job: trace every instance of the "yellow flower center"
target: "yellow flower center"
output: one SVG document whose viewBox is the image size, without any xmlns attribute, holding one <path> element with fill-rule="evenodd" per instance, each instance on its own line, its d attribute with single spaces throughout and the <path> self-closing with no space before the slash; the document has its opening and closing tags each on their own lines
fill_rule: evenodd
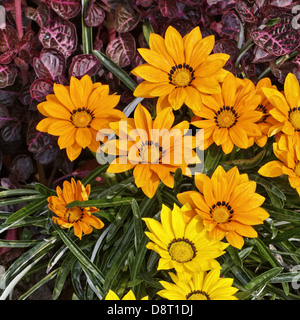
<svg viewBox="0 0 300 320">
<path fill-rule="evenodd" d="M 71 115 L 70 119 L 73 125 L 78 128 L 83 128 L 88 127 L 89 129 L 91 121 L 94 119 L 93 113 L 89 110 L 85 108 L 80 108 L 76 110 L 75 111 L 74 109 Z"/>
<path fill-rule="evenodd" d="M 238 117 L 238 116 L 235 110 L 234 111 L 234 107 L 224 106 L 221 108 L 215 113 L 215 117 L 214 118 L 217 126 L 221 128 L 230 128 L 236 124 Z"/>
<path fill-rule="evenodd" d="M 300 177 L 300 162 L 299 162 L 297 163 L 296 163 L 294 171 L 297 175 L 298 176 Z"/>
<path fill-rule="evenodd" d="M 230 205 L 224 201 L 222 202 L 217 202 L 217 204 L 214 204 L 211 209 L 210 212 L 212 219 L 217 223 L 221 223 L 230 222 L 230 220 L 234 212 Z"/>
<path fill-rule="evenodd" d="M 210 298 L 206 292 L 199 290 L 195 290 L 191 292 L 186 296 L 187 301 L 188 300 L 210 300 Z"/>
<path fill-rule="evenodd" d="M 160 148 L 158 143 L 154 143 L 151 139 L 150 143 L 150 145 L 148 141 L 142 142 L 141 148 L 140 151 L 140 155 L 142 160 L 141 163 L 153 163 L 151 164 L 159 163 L 159 159 L 160 160 L 163 153 L 165 153 L 165 151 L 162 152 L 161 149 L 163 148 Z"/>
<path fill-rule="evenodd" d="M 82 217 L 82 213 L 81 208 L 77 207 L 71 207 L 73 208 L 67 209 L 67 210 L 64 217 L 65 220 L 69 222 L 67 223 L 73 223 L 78 221 Z"/>
<path fill-rule="evenodd" d="M 189 240 L 185 238 L 177 238 L 179 239 L 174 239 L 169 243 L 168 247 L 168 251 L 171 257 L 171 259 L 177 262 L 181 263 L 185 263 L 191 261 L 196 255 L 196 249 L 193 243 Z"/>
<path fill-rule="evenodd" d="M 296 108 L 294 108 L 290 110 L 289 111 L 289 117 L 290 121 L 295 129 L 295 131 L 300 131 L 300 107 Z"/>
<path fill-rule="evenodd" d="M 189 86 L 194 78 L 194 71 L 192 67 L 184 63 L 177 65 L 173 66 L 168 75 L 169 77 L 169 84 L 171 84 L 175 86 L 176 87 L 185 87 Z"/>
</svg>

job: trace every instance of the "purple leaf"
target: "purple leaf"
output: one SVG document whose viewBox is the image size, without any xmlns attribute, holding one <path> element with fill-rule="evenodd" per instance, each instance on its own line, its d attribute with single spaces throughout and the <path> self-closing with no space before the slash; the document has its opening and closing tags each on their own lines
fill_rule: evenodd
<svg viewBox="0 0 300 320">
<path fill-rule="evenodd" d="M 42 152 L 51 142 L 51 137 L 49 134 L 41 132 L 36 130 L 36 126 L 39 121 L 40 120 L 35 120 L 30 123 L 28 127 L 27 133 L 27 137 L 26 141 L 27 141 L 28 150 L 33 153 L 35 153 Z"/>
<path fill-rule="evenodd" d="M 14 49 L 14 48 L 18 41 L 18 35 L 16 31 L 13 27 L 7 25 L 5 29 L 0 29 L 0 52 L 5 52 L 10 49 Z"/>
<path fill-rule="evenodd" d="M 10 167 L 10 172 L 13 177 L 18 181 L 20 181 L 24 182 L 29 179 L 29 178 L 33 172 L 33 165 L 32 161 L 30 157 L 26 155 L 18 155 L 13 161 Z"/>
<path fill-rule="evenodd" d="M 254 58 L 252 62 L 256 64 L 261 63 L 270 62 L 268 61 L 274 60 L 275 56 L 261 49 L 257 46 L 255 46 L 254 51 Z"/>
<path fill-rule="evenodd" d="M 278 56 L 282 56 L 291 52 L 292 52 L 298 48 L 300 44 L 300 36 L 298 32 L 292 28 L 292 22 L 293 16 L 289 14 L 284 14 L 280 17 L 280 21 L 276 25 L 272 26 L 267 26 L 261 30 L 259 29 L 252 31 L 251 36 L 256 44 L 262 49 L 273 55 Z"/>
<path fill-rule="evenodd" d="M 193 6 L 194 5 L 199 5 L 204 1 L 202 0 L 178 0 L 181 2 L 187 5 Z"/>
<path fill-rule="evenodd" d="M 46 24 L 49 18 L 49 9 L 45 2 L 43 2 L 41 1 L 36 9 L 35 8 L 27 7 L 25 10 L 25 16 L 29 19 L 33 20 L 34 21 L 41 27 Z"/>
<path fill-rule="evenodd" d="M 87 10 L 86 16 L 84 19 L 85 23 L 90 27 L 98 27 L 104 21 L 105 17 L 105 12 L 103 8 L 94 0 L 92 0 L 91 2 L 90 0 L 89 6 Z"/>
<path fill-rule="evenodd" d="M 164 17 L 173 18 L 177 17 L 179 13 L 177 5 L 177 1 L 171 0 L 159 0 L 159 8 L 161 13 Z"/>
<path fill-rule="evenodd" d="M 137 7 L 139 5 L 146 8 L 150 7 L 153 2 L 153 0 L 137 0 L 136 3 Z"/>
<path fill-rule="evenodd" d="M 108 6 L 109 9 L 117 10 L 115 9 L 122 3 L 124 2 L 121 0 L 102 0 L 103 3 Z M 129 1 L 126 2 L 134 2 L 131 0 Z"/>
<path fill-rule="evenodd" d="M 6 107 L 7 106 L 1 105 L 0 106 L 0 128 L 1 128 L 9 121 L 13 120 L 10 116 L 8 111 Z"/>
<path fill-rule="evenodd" d="M 251 23 L 255 23 L 257 20 L 257 18 L 254 11 L 255 10 L 255 6 L 251 5 L 249 5 L 249 2 L 244 0 L 237 0 L 235 6 L 236 11 L 238 12 L 241 18 L 244 22 Z"/>
<path fill-rule="evenodd" d="M 31 61 L 31 59 L 29 55 L 26 51 L 23 50 L 19 52 L 18 57 L 17 55 L 14 59 L 14 63 L 21 69 L 27 70 Z"/>
<path fill-rule="evenodd" d="M 213 51 L 213 53 L 226 53 L 230 56 L 229 60 L 225 63 L 224 69 L 234 73 L 236 72 L 235 63 L 239 53 L 236 42 L 234 40 L 226 39 L 221 39 L 217 41 L 216 42 Z"/>
<path fill-rule="evenodd" d="M 137 25 L 140 20 L 141 16 L 140 12 L 136 11 L 133 6 L 128 3 L 124 4 L 122 4 L 118 6 L 115 12 L 115 25 L 116 31 L 120 33 L 124 33 L 129 31 L 133 29 Z"/>
<path fill-rule="evenodd" d="M 205 13 L 210 16 L 222 15 L 226 12 L 234 8 L 236 0 L 207 0 L 208 6 L 206 7 L 206 11 Z"/>
<path fill-rule="evenodd" d="M 6 65 L 0 65 L 0 88 L 4 88 L 5 87 L 10 86 L 14 83 L 17 76 L 18 71 L 17 70 L 15 67 Z"/>
<path fill-rule="evenodd" d="M 54 93 L 53 88 L 54 82 L 52 79 L 46 78 L 41 78 L 36 80 L 31 84 L 30 89 L 30 93 L 32 98 L 38 101 L 43 101 L 45 100 L 47 95 L 50 94 Z"/>
<path fill-rule="evenodd" d="M 136 45 L 134 37 L 129 33 L 121 33 L 118 37 L 111 41 L 107 46 L 106 51 L 106 55 L 113 61 L 122 68 L 123 67 L 130 65 L 130 64 L 134 57 L 136 53 Z"/>
<path fill-rule="evenodd" d="M 57 145 L 57 144 L 52 143 L 48 145 L 43 151 L 35 153 L 34 155 L 34 159 L 39 161 L 42 165 L 46 165 L 55 161 L 57 161 L 57 157 L 59 156 L 59 149 Z"/>
<path fill-rule="evenodd" d="M 222 31 L 224 34 L 232 36 L 233 38 L 237 36 L 239 36 L 238 35 L 240 31 L 240 24 L 239 20 L 237 16 L 234 12 L 228 12 L 222 16 L 222 21 L 221 19 L 222 25 Z"/>
<path fill-rule="evenodd" d="M 13 49 L 10 49 L 4 53 L 0 56 L 0 64 L 8 64 L 13 60 L 17 53 L 17 50 Z"/>
<path fill-rule="evenodd" d="M 37 76 L 40 78 L 50 78 L 53 80 L 57 80 L 57 77 L 61 76 L 65 72 L 66 64 L 65 58 L 64 55 L 57 50 L 55 49 L 43 49 L 39 58 L 35 57 L 33 60 L 33 67 Z"/>
<path fill-rule="evenodd" d="M 70 22 L 61 18 L 57 18 L 50 21 L 44 26 L 40 28 L 39 35 L 39 39 L 42 44 L 45 48 L 52 48 L 56 49 L 62 53 L 66 58 L 70 56 L 76 48 L 77 44 L 77 31 L 73 23 Z"/>
<path fill-rule="evenodd" d="M 15 141 L 20 140 L 21 136 L 20 134 L 21 130 L 21 123 L 19 122 L 14 121 L 11 121 L 6 124 L 6 126 L 5 124 L 1 130 L 1 136 L 3 140 L 3 141 L 11 143 L 11 142 Z"/>
<path fill-rule="evenodd" d="M 279 7 L 268 5 L 267 5 L 262 8 L 262 11 L 264 15 L 267 19 L 271 19 L 279 17 L 282 13 L 282 11 Z"/>
<path fill-rule="evenodd" d="M 79 0 L 47 0 L 48 5 L 60 16 L 65 19 L 70 19 L 75 17 L 81 10 L 81 1 Z"/>
<path fill-rule="evenodd" d="M 73 57 L 71 65 L 69 69 L 69 75 L 78 78 L 80 78 L 86 74 L 90 76 L 94 75 L 97 72 L 101 65 L 101 63 L 94 55 L 90 54 L 80 54 L 82 55 L 77 55 Z"/>
</svg>

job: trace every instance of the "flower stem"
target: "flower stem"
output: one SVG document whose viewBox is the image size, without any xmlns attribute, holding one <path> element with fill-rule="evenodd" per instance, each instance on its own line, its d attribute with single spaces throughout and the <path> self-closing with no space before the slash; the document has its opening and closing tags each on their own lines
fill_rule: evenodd
<svg viewBox="0 0 300 320">
<path fill-rule="evenodd" d="M 87 26 L 84 20 L 89 4 L 89 0 L 82 0 L 82 12 L 81 16 L 82 28 L 82 33 L 83 53 L 86 54 L 92 54 L 93 46 L 93 41 L 92 28 Z"/>
<path fill-rule="evenodd" d="M 21 4 L 21 0 L 14 0 L 15 8 L 15 17 L 17 30 L 19 42 L 22 38 L 23 36 L 23 32 L 22 15 Z"/>
</svg>

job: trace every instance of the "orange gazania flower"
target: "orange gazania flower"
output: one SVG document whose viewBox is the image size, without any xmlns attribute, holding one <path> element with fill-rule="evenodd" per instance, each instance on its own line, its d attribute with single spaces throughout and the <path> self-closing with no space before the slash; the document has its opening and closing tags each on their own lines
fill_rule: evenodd
<svg viewBox="0 0 300 320">
<path fill-rule="evenodd" d="M 293 145 L 299 148 L 300 144 L 300 90 L 299 83 L 295 75 L 291 73 L 289 73 L 286 78 L 284 84 L 284 92 L 282 93 L 275 89 L 271 88 L 264 88 L 262 89 L 264 93 L 270 102 L 273 106 L 273 109 L 269 111 L 272 116 L 276 121 L 276 124 L 272 126 L 269 130 L 269 136 L 273 136 L 276 135 L 276 139 L 280 145 L 281 143 L 281 137 L 286 136 L 291 140 Z"/>
<path fill-rule="evenodd" d="M 300 196 L 300 150 L 294 146 L 288 136 L 283 136 L 281 139 L 281 143 L 273 143 L 273 151 L 276 156 L 278 160 L 268 162 L 259 169 L 258 173 L 266 177 L 278 177 L 282 175 L 287 175 L 290 184 L 292 188 L 296 189 L 296 190 Z"/>
<path fill-rule="evenodd" d="M 48 205 L 49 209 L 57 215 L 52 217 L 54 223 L 58 224 L 62 228 L 74 228 L 74 234 L 81 239 L 82 233 L 88 234 L 92 232 L 93 228 L 99 229 L 103 228 L 104 225 L 102 221 L 96 217 L 91 214 L 100 210 L 94 207 L 78 207 L 66 208 L 66 205 L 74 201 L 83 201 L 88 200 L 91 188 L 90 189 L 90 185 L 85 186 L 79 181 L 76 183 L 74 179 L 70 180 L 72 182 L 64 181 L 62 190 L 58 185 L 56 189 L 57 196 L 52 196 L 47 199 L 49 203 Z"/>
<path fill-rule="evenodd" d="M 265 198 L 255 192 L 256 184 L 254 181 L 249 181 L 247 174 L 240 174 L 236 166 L 227 172 L 220 165 L 210 178 L 203 174 L 195 175 L 195 181 L 196 187 L 201 192 L 193 191 L 189 191 L 181 193 L 177 195 L 179 201 L 183 204 L 189 203 L 191 207 L 194 211 L 194 215 L 199 215 L 203 220 L 203 225 L 209 232 L 209 234 L 213 239 L 220 240 L 225 237 L 231 245 L 240 249 L 244 243 L 243 237 L 257 237 L 257 233 L 251 225 L 261 224 L 269 215 L 261 206 Z M 185 218 L 190 219 L 193 215 L 190 210 Z"/>
<path fill-rule="evenodd" d="M 80 154 L 82 149 L 88 148 L 95 153 L 100 145 L 96 140 L 96 136 L 99 130 L 105 128 L 109 128 L 109 123 L 113 121 L 117 121 L 124 116 L 122 112 L 114 108 L 119 101 L 120 96 L 116 95 L 109 95 L 109 86 L 98 83 L 93 84 L 89 76 L 86 75 L 79 80 L 75 77 L 71 77 L 70 86 L 64 86 L 60 84 L 54 84 L 54 94 L 47 95 L 47 101 L 40 103 L 37 107 L 40 112 L 46 117 L 38 123 L 37 130 L 48 133 L 52 135 L 59 136 L 58 140 L 58 144 L 61 149 L 66 148 L 67 155 L 71 161 L 75 160 Z"/>
<path fill-rule="evenodd" d="M 167 108 L 157 114 L 156 118 L 153 120 L 148 110 L 139 103 L 134 113 L 134 118 L 124 118 L 123 121 L 111 123 L 110 126 L 117 136 L 120 137 L 125 135 L 125 139 L 113 140 L 108 141 L 101 147 L 104 152 L 118 156 L 110 165 L 106 172 L 118 173 L 133 169 L 133 173 L 137 187 L 141 188 L 149 198 L 153 197 L 158 187 L 160 181 L 170 188 L 174 188 L 174 179 L 171 173 L 175 172 L 177 168 L 181 168 L 184 174 L 191 175 L 187 164 L 196 163 L 199 159 L 192 149 L 196 147 L 195 136 L 190 139 L 184 139 L 185 132 L 189 127 L 188 121 L 183 121 L 172 127 L 175 118 L 171 107 Z M 125 122 L 127 128 L 122 128 Z M 109 146 L 117 146 L 113 149 Z"/>
<path fill-rule="evenodd" d="M 171 26 L 169 26 L 165 34 L 165 39 L 158 34 L 150 33 L 149 44 L 150 49 L 143 48 L 138 50 L 147 63 L 137 67 L 132 72 L 133 74 L 144 79 L 134 91 L 134 96 L 148 98 L 155 97 L 159 97 L 157 104 L 158 110 L 171 106 L 176 110 L 180 108 L 184 103 L 192 110 L 201 110 L 201 94 L 212 94 L 219 93 L 221 89 L 219 84 L 224 78 L 228 72 L 222 68 L 229 58 L 229 55 L 221 53 L 211 54 L 214 46 L 214 35 L 203 38 L 199 27 L 195 28 L 183 38 L 181 36 L 178 31 Z"/>
<path fill-rule="evenodd" d="M 195 125 L 196 127 L 204 129 L 204 148 L 208 148 L 214 142 L 222 147 L 223 152 L 227 154 L 230 153 L 235 145 L 240 148 L 246 149 L 253 144 L 253 137 L 261 137 L 261 131 L 257 123 L 262 117 L 262 113 L 256 109 L 262 99 L 256 92 L 253 83 L 249 82 L 245 83 L 241 86 L 241 81 L 234 76 L 233 74 L 229 73 L 224 80 L 221 93 L 210 95 L 202 96 L 203 106 L 201 110 L 195 112 L 195 116 L 192 120 L 191 124 Z"/>
</svg>

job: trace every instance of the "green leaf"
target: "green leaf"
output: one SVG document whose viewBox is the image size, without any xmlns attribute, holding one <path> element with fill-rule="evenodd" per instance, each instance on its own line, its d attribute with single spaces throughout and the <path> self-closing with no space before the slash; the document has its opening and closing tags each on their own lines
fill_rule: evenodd
<svg viewBox="0 0 300 320">
<path fill-rule="evenodd" d="M 52 295 L 53 300 L 57 300 L 61 293 L 66 280 L 68 275 L 70 272 L 73 265 L 77 259 L 75 255 L 71 254 L 68 254 L 60 267 L 57 275 L 55 284 Z"/>
<path fill-rule="evenodd" d="M 8 189 L 10 190 L 5 190 L 0 192 L 0 199 L 3 198 L 12 196 L 16 196 L 33 195 L 37 195 L 40 193 L 36 190 L 32 189 Z"/>
<path fill-rule="evenodd" d="M 144 37 L 148 45 L 149 45 L 149 38 L 151 33 L 155 33 L 154 32 L 153 28 L 149 19 L 143 22 L 142 28 Z"/>
<path fill-rule="evenodd" d="M 239 159 L 227 161 L 222 162 L 221 164 L 232 166 L 237 166 L 239 170 L 248 170 L 257 166 L 261 161 L 265 155 L 266 151 L 265 149 L 260 152 L 254 157 L 250 159 Z"/>
<path fill-rule="evenodd" d="M 13 248 L 24 248 L 29 247 L 37 245 L 36 244 L 41 242 L 41 240 L 4 240 L 0 239 L 0 247 Z"/>
<path fill-rule="evenodd" d="M 35 182 L 35 190 L 47 197 L 51 196 L 56 195 L 56 191 L 47 187 L 42 184 Z"/>
<path fill-rule="evenodd" d="M 272 267 L 279 267 L 280 265 L 279 263 L 273 254 L 270 250 L 264 243 L 260 238 L 256 238 L 252 240 L 256 241 L 255 242 L 255 244 L 260 253 L 260 257 L 271 264 Z"/>
<path fill-rule="evenodd" d="M 273 206 L 265 204 L 263 204 L 263 208 L 267 210 L 267 211 L 270 215 L 270 217 L 279 221 L 286 221 L 295 223 L 300 224 L 300 212 L 290 210 L 281 208 L 277 208 Z"/>
<path fill-rule="evenodd" d="M 105 280 L 105 279 L 101 272 L 95 264 L 91 262 L 91 261 L 85 254 L 67 234 L 67 233 L 58 226 L 53 223 L 52 224 L 62 241 L 67 245 L 69 249 L 77 258 L 84 271 L 91 282 L 93 286 L 97 291 L 97 293 L 103 296 L 103 291 L 102 286 Z"/>
<path fill-rule="evenodd" d="M 92 51 L 92 52 L 100 61 L 103 65 L 127 86 L 130 90 L 134 91 L 137 86 L 136 82 L 121 68 L 110 59 L 103 53 L 99 51 L 93 50 Z"/>
<path fill-rule="evenodd" d="M 235 295 L 241 300 L 243 300 L 247 298 L 256 291 L 265 285 L 269 283 L 272 279 L 276 277 L 282 272 L 283 268 L 279 267 L 277 267 L 269 270 L 261 274 L 254 278 L 246 285 L 245 286 L 246 291 L 244 292 L 239 292 Z"/>
<path fill-rule="evenodd" d="M 57 270 L 54 270 L 46 276 L 33 286 L 25 293 L 18 298 L 18 300 L 23 300 L 27 299 L 30 295 L 45 284 L 55 278 L 59 270 L 60 269 L 55 269 Z"/>
<path fill-rule="evenodd" d="M 119 206 L 125 204 L 131 204 L 133 198 L 115 198 L 113 199 L 100 199 L 81 201 L 74 201 L 68 204 L 67 204 L 66 208 L 71 208 L 75 206 L 82 207 L 95 207 L 99 208 L 112 207 Z"/>
<path fill-rule="evenodd" d="M 6 199 L 0 200 L 0 207 L 3 207 L 9 205 L 22 203 L 36 201 L 34 200 L 44 199 L 45 197 L 41 195 L 32 195 L 28 196 L 18 197 L 11 199 Z"/>
<path fill-rule="evenodd" d="M 5 223 L 7 224 L 11 224 L 17 222 L 17 221 L 22 219 L 35 212 L 43 207 L 49 202 L 46 201 L 48 200 L 43 197 L 42 199 L 38 199 L 32 202 L 31 203 L 12 214 L 6 221 Z"/>
</svg>

